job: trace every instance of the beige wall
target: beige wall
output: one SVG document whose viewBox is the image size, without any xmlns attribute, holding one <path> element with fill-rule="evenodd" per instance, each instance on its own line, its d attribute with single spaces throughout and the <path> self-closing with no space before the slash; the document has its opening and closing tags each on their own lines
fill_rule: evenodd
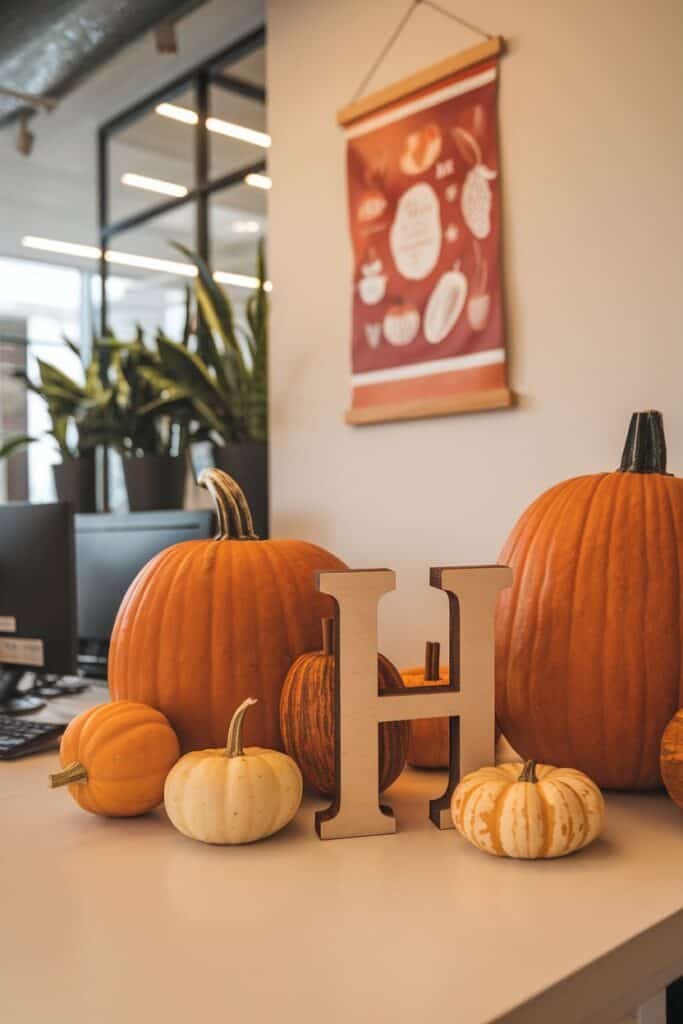
<svg viewBox="0 0 683 1024">
<path fill-rule="evenodd" d="M 402 663 L 420 658 L 424 639 L 444 639 L 446 599 L 425 587 L 428 565 L 492 562 L 519 512 L 543 489 L 568 476 L 615 467 L 630 413 L 651 406 L 665 413 L 671 469 L 683 474 L 683 73 L 683 2 L 674 0 L 442 0 L 463 15 L 510 39 L 510 53 L 503 61 L 500 104 L 504 213 L 504 252 L 512 384 L 521 399 L 516 410 L 360 428 L 343 425 L 349 391 L 350 247 L 347 235 L 343 137 L 335 124 L 335 110 L 347 102 L 406 6 L 406 0 L 270 0 L 268 16 L 270 129 L 273 135 L 270 222 L 270 271 L 274 283 L 271 356 L 273 533 L 306 537 L 329 547 L 355 567 L 388 566 L 398 570 L 401 591 L 383 602 L 380 633 L 385 651 Z M 474 43 L 474 36 L 421 7 L 375 81 L 380 86 Z"/>
</svg>

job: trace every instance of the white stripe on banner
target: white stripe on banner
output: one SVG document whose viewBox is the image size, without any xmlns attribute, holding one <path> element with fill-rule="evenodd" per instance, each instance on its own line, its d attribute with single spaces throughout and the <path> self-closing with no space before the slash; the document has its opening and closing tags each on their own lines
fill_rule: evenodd
<svg viewBox="0 0 683 1024">
<path fill-rule="evenodd" d="M 497 348 L 476 353 L 403 366 L 359 373 L 351 375 L 352 385 L 356 387 L 370 384 L 428 376 L 456 370 L 463 370 L 483 366 L 504 363 L 506 357 L 504 348 Z"/>
<path fill-rule="evenodd" d="M 386 112 L 359 122 L 346 130 L 347 138 L 354 138 L 380 127 L 384 126 L 409 115 L 434 106 L 452 97 L 464 94 L 491 82 L 495 80 L 497 75 L 497 68 L 493 67 L 444 87 L 412 101 L 407 102 Z"/>
</svg>

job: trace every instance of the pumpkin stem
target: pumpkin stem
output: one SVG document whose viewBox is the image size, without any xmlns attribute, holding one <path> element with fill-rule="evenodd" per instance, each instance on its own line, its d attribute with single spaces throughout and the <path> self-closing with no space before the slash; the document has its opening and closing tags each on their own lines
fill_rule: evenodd
<svg viewBox="0 0 683 1024">
<path fill-rule="evenodd" d="M 54 788 L 74 783 L 85 782 L 89 779 L 85 766 L 79 762 L 73 762 L 60 771 L 49 775 L 49 787 Z"/>
<path fill-rule="evenodd" d="M 646 473 L 655 473 L 666 474 L 667 454 L 662 414 L 658 411 L 648 410 L 632 414 L 619 469 L 620 472 Z"/>
<path fill-rule="evenodd" d="M 529 760 L 524 763 L 522 771 L 518 779 L 519 782 L 537 783 L 538 779 L 535 771 L 537 762 L 534 760 Z"/>
<path fill-rule="evenodd" d="M 335 654 L 335 619 L 331 617 L 322 619 L 322 654 L 329 656 Z"/>
<path fill-rule="evenodd" d="M 427 642 L 425 646 L 425 662 L 424 677 L 425 681 L 439 681 L 440 677 L 440 642 Z"/>
<path fill-rule="evenodd" d="M 252 515 L 244 493 L 234 479 L 219 469 L 207 467 L 198 478 L 198 484 L 208 490 L 213 502 L 218 522 L 218 530 L 215 539 L 257 540 L 258 536 L 254 532 Z"/>
<path fill-rule="evenodd" d="M 228 758 L 243 756 L 244 752 L 242 744 L 243 718 L 246 712 L 249 707 L 257 703 L 257 699 L 251 698 L 247 698 L 236 710 L 230 722 L 225 752 Z"/>
</svg>

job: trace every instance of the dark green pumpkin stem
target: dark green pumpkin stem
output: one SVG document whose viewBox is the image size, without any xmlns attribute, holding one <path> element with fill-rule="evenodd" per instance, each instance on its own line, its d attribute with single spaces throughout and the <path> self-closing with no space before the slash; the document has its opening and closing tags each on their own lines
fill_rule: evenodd
<svg viewBox="0 0 683 1024">
<path fill-rule="evenodd" d="M 537 762 L 534 760 L 529 760 L 524 763 L 522 771 L 518 779 L 519 782 L 537 783 L 538 779 L 535 771 Z"/>
<path fill-rule="evenodd" d="M 631 418 L 619 469 L 622 472 L 666 474 L 667 456 L 662 414 L 657 411 L 650 410 L 633 413 Z"/>
</svg>

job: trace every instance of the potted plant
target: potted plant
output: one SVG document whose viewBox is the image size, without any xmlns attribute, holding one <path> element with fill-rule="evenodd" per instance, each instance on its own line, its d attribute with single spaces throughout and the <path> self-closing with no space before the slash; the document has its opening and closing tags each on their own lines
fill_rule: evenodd
<svg viewBox="0 0 683 1024">
<path fill-rule="evenodd" d="M 69 348 L 78 356 L 82 366 L 83 383 L 78 382 L 51 364 L 38 359 L 38 382 L 31 380 L 22 369 L 16 375 L 25 381 L 27 389 L 39 395 L 46 403 L 51 425 L 47 435 L 53 439 L 61 455 L 61 462 L 53 466 L 56 491 L 59 499 L 72 501 L 76 512 L 94 512 L 96 508 L 95 451 L 98 445 L 106 443 L 110 436 L 115 415 L 113 392 L 102 382 L 99 355 L 96 349 L 90 362 L 86 365 L 79 347 L 69 340 L 64 339 Z M 17 435 L 7 439 L 0 449 L 0 458 L 8 457 L 40 438 L 27 435 Z"/>
<path fill-rule="evenodd" d="M 208 429 L 204 424 L 212 421 L 211 409 L 202 410 L 201 423 L 198 422 L 192 387 L 178 380 L 169 361 L 161 359 L 162 345 L 172 344 L 160 332 L 151 346 L 145 343 L 142 333 L 139 329 L 136 339 L 125 343 L 109 336 L 97 343 L 99 348 L 109 352 L 108 378 L 114 395 L 115 429 L 110 440 L 121 454 L 130 510 L 170 509 L 182 507 L 185 487 L 188 445 L 191 441 L 205 437 Z M 218 419 L 213 419 L 213 425 L 218 426 Z"/>
<path fill-rule="evenodd" d="M 197 304 L 197 322 L 195 351 L 191 351 L 186 340 L 182 345 L 159 335 L 159 355 L 165 369 L 183 389 L 193 407 L 199 425 L 194 439 L 208 437 L 212 441 L 214 464 L 237 479 L 245 493 L 253 514 L 257 533 L 264 538 L 268 534 L 267 364 L 268 306 L 264 252 L 262 243 L 258 250 L 258 286 L 246 302 L 246 324 L 238 324 L 228 297 L 215 282 L 208 266 L 199 256 L 181 245 L 175 246 L 197 266 L 195 289 Z"/>
</svg>

